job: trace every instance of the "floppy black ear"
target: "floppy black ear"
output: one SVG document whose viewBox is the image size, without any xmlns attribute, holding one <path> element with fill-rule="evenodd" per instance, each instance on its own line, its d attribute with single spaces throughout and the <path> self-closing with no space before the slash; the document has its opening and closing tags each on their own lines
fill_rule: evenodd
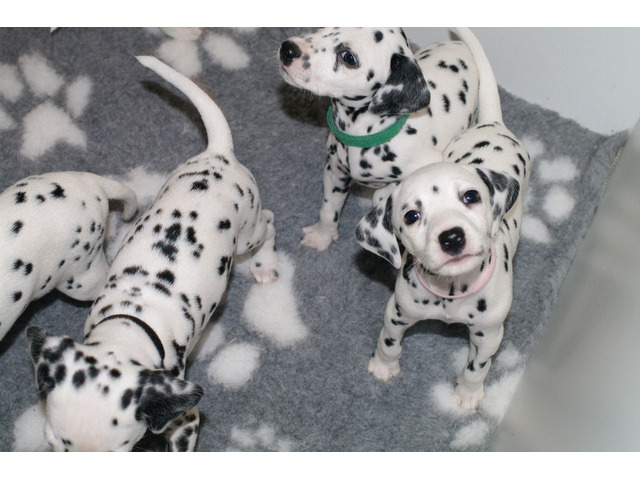
<svg viewBox="0 0 640 480">
<path fill-rule="evenodd" d="M 386 199 L 381 202 L 361 219 L 356 228 L 356 240 L 365 249 L 380 256 L 388 261 L 398 270 L 401 265 L 401 255 L 399 245 L 396 236 L 395 236 L 391 218 L 393 203 L 392 195 L 389 195 Z"/>
<path fill-rule="evenodd" d="M 168 427 L 169 423 L 178 418 L 197 405 L 204 394 L 203 388 L 199 385 L 179 379 L 164 371 L 142 370 L 139 381 L 143 389 L 139 403 L 136 410 L 136 420 L 146 422 L 149 429 L 154 433 L 161 433 Z"/>
<path fill-rule="evenodd" d="M 504 216 L 513 206 L 516 202 L 520 193 L 520 185 L 518 181 L 510 176 L 490 169 L 476 168 L 477 173 L 486 185 L 490 194 L 493 211 L 493 220 L 492 235 L 495 235 Z"/>
<path fill-rule="evenodd" d="M 399 53 L 394 53 L 391 58 L 390 73 L 385 84 L 379 88 L 374 95 L 369 107 L 370 111 L 378 115 L 393 115 L 408 114 L 427 107 L 430 102 L 430 93 L 422 71 L 415 59 Z"/>
</svg>

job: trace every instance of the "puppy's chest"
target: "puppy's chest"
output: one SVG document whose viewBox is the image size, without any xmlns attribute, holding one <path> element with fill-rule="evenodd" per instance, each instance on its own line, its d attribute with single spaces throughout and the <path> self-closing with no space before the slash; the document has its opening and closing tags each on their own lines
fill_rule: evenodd
<svg viewBox="0 0 640 480">
<path fill-rule="evenodd" d="M 337 157 L 341 166 L 349 171 L 351 178 L 360 183 L 374 187 L 379 186 L 383 186 L 392 181 L 397 181 L 401 180 L 406 169 L 403 164 L 406 154 L 397 141 L 393 141 L 379 146 L 369 148 L 349 147 L 338 142 L 337 147 Z"/>
<path fill-rule="evenodd" d="M 481 322 L 488 303 L 486 296 L 481 293 L 458 299 L 448 299 L 440 297 L 423 290 L 418 289 L 410 294 L 409 303 L 409 309 L 416 318 L 428 320 L 439 320 L 449 323 L 459 323 L 472 324 L 477 321 Z"/>
<path fill-rule="evenodd" d="M 438 290 L 450 296 L 459 296 L 452 299 L 441 297 L 427 290 L 422 284 L 416 273 L 415 266 L 408 264 L 404 265 L 396 283 L 396 293 L 398 302 L 407 313 L 414 318 L 419 319 L 441 320 L 447 323 L 463 323 L 471 326 L 484 321 L 489 312 L 504 309 L 505 299 L 510 298 L 508 277 L 501 267 L 505 260 L 499 252 L 495 271 L 490 282 L 483 288 L 474 294 L 469 292 L 475 285 L 462 282 L 452 283 L 448 285 L 442 284 L 437 286 Z"/>
</svg>

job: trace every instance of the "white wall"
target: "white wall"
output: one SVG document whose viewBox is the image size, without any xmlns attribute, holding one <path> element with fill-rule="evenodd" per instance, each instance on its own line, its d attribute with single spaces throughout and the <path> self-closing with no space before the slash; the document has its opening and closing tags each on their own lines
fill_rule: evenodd
<svg viewBox="0 0 640 480">
<path fill-rule="evenodd" d="M 492 64 L 499 84 L 511 93 L 531 102 L 556 111 L 563 117 L 573 119 L 593 131 L 608 134 L 633 127 L 640 118 L 640 28 L 503 28 L 483 27 L 472 29 L 483 45 Z M 442 27 L 405 27 L 405 31 L 410 40 L 419 46 L 449 38 L 449 29 Z"/>
</svg>

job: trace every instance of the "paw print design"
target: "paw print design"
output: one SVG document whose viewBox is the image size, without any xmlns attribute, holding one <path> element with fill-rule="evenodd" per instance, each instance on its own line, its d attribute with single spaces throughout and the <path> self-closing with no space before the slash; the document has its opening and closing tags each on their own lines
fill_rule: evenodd
<svg viewBox="0 0 640 480">
<path fill-rule="evenodd" d="M 253 421 L 243 427 L 235 426 L 231 429 L 230 437 L 231 443 L 227 450 L 230 451 L 267 451 L 288 452 L 293 450 L 295 445 L 290 439 L 282 436 L 278 436 L 275 428 L 267 424 L 263 424 L 256 425 L 257 422 Z"/>
<path fill-rule="evenodd" d="M 529 182 L 529 188 L 525 195 L 525 212 L 523 217 L 521 234 L 523 239 L 538 244 L 549 244 L 553 242 L 553 236 L 549 233 L 549 228 L 562 223 L 569 219 L 575 207 L 575 200 L 568 187 L 577 177 L 579 173 L 575 163 L 571 158 L 564 156 L 549 158 L 545 156 L 544 146 L 540 141 L 524 136 L 523 142 L 530 154 L 534 165 Z M 536 206 L 536 212 L 532 211 Z"/>
<path fill-rule="evenodd" d="M 31 160 L 35 160 L 54 148 L 60 142 L 85 150 L 87 145 L 86 135 L 76 124 L 88 105 L 93 85 L 89 77 L 82 75 L 69 83 L 53 68 L 45 58 L 38 53 L 26 53 L 18 59 L 17 65 L 0 64 L 0 134 L 16 129 L 19 123 L 11 113 L 14 105 L 25 95 L 31 95 L 36 105 L 22 119 L 22 144 L 20 150 L 21 155 Z"/>
<path fill-rule="evenodd" d="M 463 424 L 452 436 L 449 445 L 452 450 L 469 450 L 482 447 L 486 442 L 489 435 L 504 416 L 524 370 L 525 362 L 519 351 L 511 344 L 505 344 L 495 359 L 492 367 L 500 374 L 494 381 L 485 385 L 485 393 L 477 410 L 468 410 L 459 405 L 454 392 L 454 386 L 452 382 L 446 381 L 436 384 L 431 388 L 430 397 L 437 409 L 446 415 L 463 420 Z M 464 347 L 453 353 L 452 371 L 457 373 L 464 368 L 468 354 L 468 348 Z"/>
<path fill-rule="evenodd" d="M 254 342 L 243 342 L 225 339 L 224 325 L 218 322 L 210 324 L 194 353 L 199 361 L 209 361 L 207 372 L 209 382 L 230 390 L 237 390 L 243 388 L 259 369 L 261 348 L 290 348 L 303 341 L 308 335 L 308 330 L 299 315 L 293 287 L 293 281 L 295 266 L 287 253 L 279 252 L 279 277 L 277 282 L 262 284 L 253 283 L 244 301 L 243 319 L 249 330 L 268 342 L 267 347 L 257 346 L 263 343 L 258 339 Z M 250 258 L 247 256 L 236 261 L 234 267 L 239 274 L 250 277 Z"/>
<path fill-rule="evenodd" d="M 237 70 L 247 68 L 250 63 L 250 56 L 245 50 L 231 35 L 212 32 L 197 28 L 162 28 L 161 33 L 165 39 L 160 45 L 155 52 L 157 56 L 177 70 L 189 77 L 193 77 L 201 73 L 202 69 L 201 56 L 203 52 L 206 58 L 226 70 Z M 255 28 L 228 28 L 229 32 L 245 35 L 250 34 L 256 30 Z"/>
</svg>

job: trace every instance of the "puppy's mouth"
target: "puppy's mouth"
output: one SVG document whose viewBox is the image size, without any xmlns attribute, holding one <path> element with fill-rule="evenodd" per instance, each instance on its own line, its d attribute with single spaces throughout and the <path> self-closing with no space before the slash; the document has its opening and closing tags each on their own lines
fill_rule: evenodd
<svg viewBox="0 0 640 480">
<path fill-rule="evenodd" d="M 471 263 L 480 262 L 484 257 L 486 253 L 484 249 L 482 249 L 478 252 L 474 253 L 463 253 L 447 259 L 442 263 L 438 266 L 431 269 L 436 272 L 438 272 L 444 269 L 452 267 L 458 267 L 463 265 L 467 263 Z"/>
<path fill-rule="evenodd" d="M 286 66 L 285 66 L 281 63 L 279 64 L 280 68 L 280 73 L 283 78 L 288 82 L 292 79 L 291 78 Z"/>
<path fill-rule="evenodd" d="M 287 67 L 282 64 L 280 64 L 280 72 L 282 77 L 284 81 L 290 85 L 297 87 L 300 87 L 299 83 L 296 80 L 291 74 L 287 68 Z"/>
<path fill-rule="evenodd" d="M 479 256 L 479 254 L 464 254 L 452 258 L 446 261 L 442 264 L 442 266 L 451 265 L 456 265 L 462 263 L 469 258 Z"/>
</svg>

